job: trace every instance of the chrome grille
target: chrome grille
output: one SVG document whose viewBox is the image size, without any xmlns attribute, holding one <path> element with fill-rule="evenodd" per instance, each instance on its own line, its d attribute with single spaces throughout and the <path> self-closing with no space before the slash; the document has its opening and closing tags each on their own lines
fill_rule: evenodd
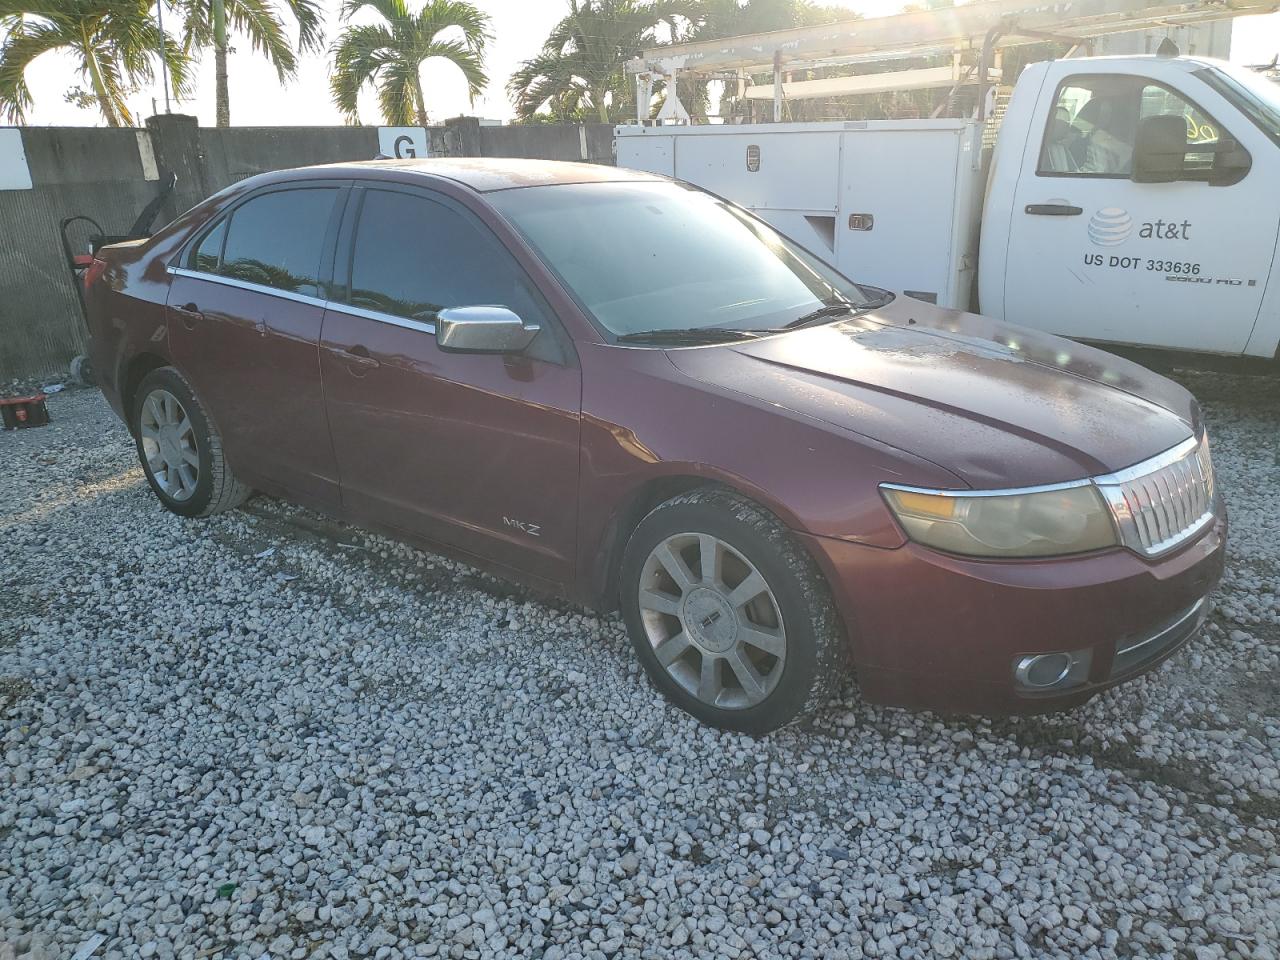
<svg viewBox="0 0 1280 960">
<path fill-rule="evenodd" d="M 1157 457 L 1110 475 L 1095 478 L 1095 483 L 1106 499 L 1125 545 L 1147 556 L 1154 556 L 1170 550 L 1202 530 L 1213 518 L 1215 491 L 1207 432 L 1201 439 L 1191 438 Z"/>
</svg>

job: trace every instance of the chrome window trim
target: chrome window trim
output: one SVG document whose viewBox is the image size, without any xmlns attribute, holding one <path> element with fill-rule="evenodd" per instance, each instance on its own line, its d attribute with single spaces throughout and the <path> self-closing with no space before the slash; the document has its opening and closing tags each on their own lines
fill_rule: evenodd
<svg viewBox="0 0 1280 960">
<path fill-rule="evenodd" d="M 327 309 L 387 324 L 434 335 L 436 331 L 435 324 L 397 316 L 367 309 L 336 301 L 328 301 L 326 305 Z"/>
<path fill-rule="evenodd" d="M 312 297 L 259 284 L 171 265 L 167 269 L 170 274 L 198 279 L 303 303 L 433 335 L 437 332 L 434 324 L 395 316 L 354 306 L 336 301 Z"/>
<path fill-rule="evenodd" d="M 282 298 L 320 307 L 326 307 L 330 302 L 324 299 L 220 275 L 170 265 L 167 269 L 170 274 L 197 279 Z"/>
</svg>

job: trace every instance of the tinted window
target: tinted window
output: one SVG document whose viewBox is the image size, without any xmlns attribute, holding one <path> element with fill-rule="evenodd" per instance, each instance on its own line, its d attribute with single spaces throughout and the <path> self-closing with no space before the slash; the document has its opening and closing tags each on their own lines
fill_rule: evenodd
<svg viewBox="0 0 1280 960">
<path fill-rule="evenodd" d="M 366 192 L 355 237 L 351 269 L 351 303 L 357 307 L 431 323 L 437 310 L 447 307 L 474 305 L 503 305 L 530 322 L 539 322 L 544 313 L 523 272 L 497 240 L 460 213 L 440 203 L 403 193 L 371 189 Z"/>
<path fill-rule="evenodd" d="M 190 267 L 200 271 L 214 273 L 218 272 L 221 257 L 223 241 L 226 233 L 226 219 L 223 219 L 208 232 L 192 252 L 189 263 Z"/>
<path fill-rule="evenodd" d="M 232 278 L 311 296 L 321 296 L 318 281 L 323 244 L 337 193 L 337 188 L 308 188 L 276 192 L 253 198 L 232 212 L 222 260 L 221 274 Z"/>
</svg>

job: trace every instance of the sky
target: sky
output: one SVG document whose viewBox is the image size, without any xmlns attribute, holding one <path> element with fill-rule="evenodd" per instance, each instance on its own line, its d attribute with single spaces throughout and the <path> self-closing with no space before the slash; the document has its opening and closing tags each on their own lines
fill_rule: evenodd
<svg viewBox="0 0 1280 960">
<path fill-rule="evenodd" d="M 428 61 L 422 68 L 429 118 L 434 122 L 464 114 L 509 121 L 513 111 L 505 91 L 507 79 L 522 61 L 535 56 L 547 34 L 568 8 L 567 0 L 472 0 L 491 16 L 495 38 L 485 56 L 491 83 L 474 104 L 469 103 L 465 83 L 456 69 L 447 63 Z M 247 42 L 232 35 L 228 74 L 233 125 L 330 125 L 344 122 L 331 101 L 328 84 L 328 58 L 325 53 L 303 57 L 296 80 L 280 86 L 273 66 L 250 50 Z M 27 77 L 36 103 L 26 119 L 32 125 L 99 125 L 103 122 L 96 110 L 80 108 L 65 101 L 63 94 L 70 86 L 87 86 L 70 56 L 49 53 L 32 64 Z M 1268 62 L 1280 49 L 1280 13 L 1236 20 L 1230 59 L 1245 63 Z M 172 111 L 195 114 L 203 125 L 214 124 L 214 66 L 211 52 L 199 63 L 193 99 L 172 105 Z M 903 0 L 825 0 L 867 16 L 885 15 L 900 10 Z M 128 99 L 138 121 L 154 112 L 151 103 L 164 112 L 163 87 L 157 82 Z M 372 91 L 367 89 L 361 100 L 360 120 L 374 125 L 381 120 Z M 326 44 L 340 32 L 339 0 L 323 0 L 329 10 L 326 25 Z M 176 14 L 168 22 L 177 24 Z"/>
</svg>

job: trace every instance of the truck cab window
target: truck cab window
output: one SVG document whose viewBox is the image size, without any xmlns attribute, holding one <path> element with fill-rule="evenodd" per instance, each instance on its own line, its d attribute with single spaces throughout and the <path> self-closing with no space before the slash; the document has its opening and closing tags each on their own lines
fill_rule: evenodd
<svg viewBox="0 0 1280 960">
<path fill-rule="evenodd" d="M 1094 77 L 1078 77 L 1067 81 L 1059 88 L 1046 129 L 1038 170 L 1039 174 L 1117 177 L 1127 177 L 1130 173 L 1139 117 L 1138 91 L 1141 81 L 1137 78 L 1103 75 Z"/>
<path fill-rule="evenodd" d="M 1179 116 L 1184 119 L 1187 130 L 1187 141 L 1189 145 L 1204 145 L 1208 147 L 1218 144 L 1221 131 L 1215 122 L 1181 97 L 1164 86 L 1149 84 L 1142 89 L 1140 116 L 1142 120 L 1156 116 Z M 1214 164 L 1215 154 L 1211 149 L 1201 152 L 1191 150 L 1186 155 L 1183 168 L 1187 179 L 1196 179 L 1211 172 Z"/>
<path fill-rule="evenodd" d="M 1188 145 L 1205 145 L 1204 151 L 1188 150 L 1182 180 L 1204 180 L 1212 172 L 1216 156 L 1214 149 L 1222 134 L 1219 124 L 1170 88 L 1135 76 L 1100 75 L 1070 78 L 1059 87 L 1045 131 L 1037 173 L 1041 175 L 1122 178 L 1130 176 L 1139 125 L 1152 117 L 1179 117 L 1186 125 Z"/>
</svg>

